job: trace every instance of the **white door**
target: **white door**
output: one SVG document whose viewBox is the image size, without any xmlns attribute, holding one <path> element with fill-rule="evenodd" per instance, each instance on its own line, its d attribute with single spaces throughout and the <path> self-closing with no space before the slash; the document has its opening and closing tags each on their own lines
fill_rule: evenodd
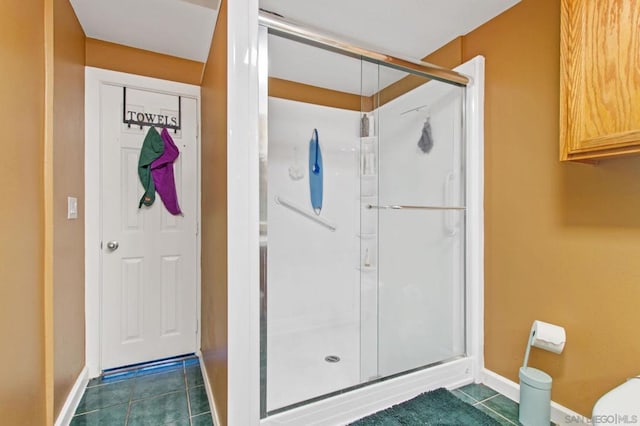
<svg viewBox="0 0 640 426">
<path fill-rule="evenodd" d="M 197 138 L 197 104 L 196 99 L 181 97 L 181 130 L 169 132 L 180 152 L 174 164 L 176 189 L 183 216 L 173 216 L 165 207 L 158 193 L 153 206 L 138 208 L 139 201 L 144 191 L 137 174 L 140 149 L 149 128 L 123 124 L 123 88 L 102 83 L 100 93 L 101 193 L 102 237 L 101 346 L 101 368 L 106 369 L 189 353 L 197 352 L 197 224 L 198 159 Z M 178 96 L 141 90 L 127 89 L 127 110 L 170 117 L 178 115 Z"/>
</svg>

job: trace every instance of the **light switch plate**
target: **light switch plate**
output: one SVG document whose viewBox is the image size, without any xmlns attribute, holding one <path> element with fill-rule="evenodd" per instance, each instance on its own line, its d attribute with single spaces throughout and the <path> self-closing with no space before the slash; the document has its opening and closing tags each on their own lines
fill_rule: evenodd
<svg viewBox="0 0 640 426">
<path fill-rule="evenodd" d="M 68 197 L 68 213 L 67 218 L 70 219 L 77 219 L 78 217 L 78 205 L 77 198 L 75 197 Z"/>
</svg>

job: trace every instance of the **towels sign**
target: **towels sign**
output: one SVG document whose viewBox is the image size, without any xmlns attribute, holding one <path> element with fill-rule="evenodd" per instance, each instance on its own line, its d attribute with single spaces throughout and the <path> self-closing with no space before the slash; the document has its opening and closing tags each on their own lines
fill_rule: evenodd
<svg viewBox="0 0 640 426">
<path fill-rule="evenodd" d="M 125 114 L 127 121 L 125 122 L 130 122 L 133 124 L 144 123 L 148 125 L 153 125 L 161 127 L 168 126 L 178 126 L 178 117 L 174 115 L 159 114 L 147 113 L 127 110 Z"/>
</svg>

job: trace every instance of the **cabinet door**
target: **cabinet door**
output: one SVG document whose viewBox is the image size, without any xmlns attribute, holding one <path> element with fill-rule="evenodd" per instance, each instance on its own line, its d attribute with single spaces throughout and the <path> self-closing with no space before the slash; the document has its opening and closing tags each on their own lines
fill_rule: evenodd
<svg viewBox="0 0 640 426">
<path fill-rule="evenodd" d="M 561 35 L 560 160 L 577 160 L 640 153 L 640 3 L 636 0 L 562 0 Z"/>
</svg>

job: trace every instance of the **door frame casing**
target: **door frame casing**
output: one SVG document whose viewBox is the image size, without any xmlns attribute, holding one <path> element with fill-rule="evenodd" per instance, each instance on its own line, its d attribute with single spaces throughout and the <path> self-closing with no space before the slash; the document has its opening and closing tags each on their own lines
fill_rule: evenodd
<svg viewBox="0 0 640 426">
<path fill-rule="evenodd" d="M 200 310 L 201 290 L 201 172 L 200 86 L 198 86 L 85 66 L 85 202 L 84 206 L 85 216 L 85 361 L 88 369 L 89 377 L 97 377 L 102 372 L 101 357 L 101 295 L 102 273 L 101 257 L 102 225 L 102 187 L 101 182 L 102 166 L 100 132 L 100 120 L 101 84 L 107 84 L 135 88 L 196 99 L 196 144 L 197 184 L 196 195 L 197 209 L 196 258 L 196 303 L 197 327 L 195 352 L 200 351 L 201 333 L 201 314 Z M 98 163 L 99 167 L 92 167 Z"/>
</svg>

